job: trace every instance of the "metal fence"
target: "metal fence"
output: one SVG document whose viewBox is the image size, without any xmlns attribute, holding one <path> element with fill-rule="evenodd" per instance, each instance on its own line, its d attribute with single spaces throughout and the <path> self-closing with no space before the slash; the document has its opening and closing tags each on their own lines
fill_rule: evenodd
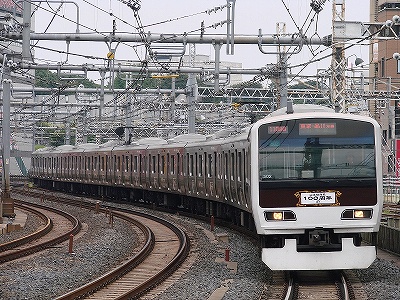
<svg viewBox="0 0 400 300">
<path fill-rule="evenodd" d="M 377 236 L 377 247 L 384 250 L 400 255 L 400 229 L 385 225 L 381 225 Z M 365 241 L 371 244 L 373 243 L 373 234 L 371 233 L 363 233 L 362 236 L 364 241 Z"/>
</svg>

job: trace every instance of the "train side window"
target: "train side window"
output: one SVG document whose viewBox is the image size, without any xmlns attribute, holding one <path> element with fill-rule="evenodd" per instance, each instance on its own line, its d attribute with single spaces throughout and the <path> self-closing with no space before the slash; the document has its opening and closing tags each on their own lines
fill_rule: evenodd
<svg viewBox="0 0 400 300">
<path fill-rule="evenodd" d="M 93 169 L 94 171 L 97 170 L 98 166 L 98 158 L 96 155 L 94 158 L 94 162 L 93 165 L 94 163 Z"/>
<path fill-rule="evenodd" d="M 121 169 L 121 157 L 119 156 L 117 156 L 117 171 L 120 171 Z"/>
<path fill-rule="evenodd" d="M 129 157 L 127 154 L 125 157 L 125 172 L 128 172 L 129 170 Z"/>
<path fill-rule="evenodd" d="M 101 156 L 101 168 L 100 166 L 101 170 L 101 171 L 105 171 L 104 170 L 105 165 L 104 156 Z"/>
</svg>

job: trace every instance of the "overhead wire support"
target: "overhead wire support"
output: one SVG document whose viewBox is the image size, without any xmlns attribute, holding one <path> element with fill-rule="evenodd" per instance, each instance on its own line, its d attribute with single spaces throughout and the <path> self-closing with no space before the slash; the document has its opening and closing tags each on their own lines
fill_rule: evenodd
<svg viewBox="0 0 400 300">
<path fill-rule="evenodd" d="M 117 0 L 120 2 L 127 5 L 129 7 L 134 11 L 136 11 L 136 12 L 140 10 L 141 6 L 140 4 L 140 0 L 131 0 L 127 1 L 123 0 Z"/>
<path fill-rule="evenodd" d="M 227 41 L 226 54 L 229 55 L 233 55 L 234 53 L 234 24 L 235 8 L 235 4 L 236 0 L 227 0 Z"/>
</svg>

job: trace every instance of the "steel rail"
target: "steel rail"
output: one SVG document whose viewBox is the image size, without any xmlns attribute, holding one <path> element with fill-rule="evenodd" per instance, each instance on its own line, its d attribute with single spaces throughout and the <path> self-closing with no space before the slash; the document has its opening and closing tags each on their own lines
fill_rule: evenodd
<svg viewBox="0 0 400 300">
<path fill-rule="evenodd" d="M 38 230 L 32 233 L 17 239 L 11 241 L 6 243 L 0 244 L 0 252 L 6 251 L 28 243 L 45 235 L 52 230 L 53 226 L 53 223 L 51 219 L 41 212 L 38 211 L 30 207 L 22 205 L 18 203 L 15 203 L 15 206 L 35 214 L 36 215 L 45 222 L 45 225 Z"/>
<path fill-rule="evenodd" d="M 30 255 L 31 254 L 61 243 L 69 239 L 71 234 L 76 234 L 81 230 L 82 226 L 79 220 L 75 217 L 67 213 L 57 209 L 27 202 L 19 200 L 14 200 L 15 203 L 20 204 L 24 204 L 28 205 L 42 209 L 51 211 L 64 217 L 69 220 L 72 224 L 73 228 L 67 232 L 55 238 L 42 243 L 37 244 L 27 248 L 14 251 L 10 253 L 6 253 L 0 256 L 0 264 L 9 261 L 14 260 L 21 257 Z"/>
</svg>

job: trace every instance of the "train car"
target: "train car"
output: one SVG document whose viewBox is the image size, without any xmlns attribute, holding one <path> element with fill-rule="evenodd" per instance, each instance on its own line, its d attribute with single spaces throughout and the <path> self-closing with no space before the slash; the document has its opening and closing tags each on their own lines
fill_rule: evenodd
<svg viewBox="0 0 400 300">
<path fill-rule="evenodd" d="M 167 141 L 159 138 L 147 138 L 135 141 L 129 145 L 108 144 L 79 146 L 61 146 L 55 149 L 41 149 L 33 154 L 31 176 L 40 186 L 113 199 L 123 199 L 192 212 L 204 216 L 213 216 L 257 232 L 260 238 L 263 262 L 272 270 L 311 270 L 367 268 L 376 258 L 375 247 L 361 244 L 361 232 L 378 232 L 382 207 L 382 177 L 380 127 L 377 122 L 368 117 L 336 113 L 332 109 L 313 105 L 295 105 L 289 113 L 282 109 L 274 112 L 235 135 L 223 132 L 208 136 L 193 134 L 179 136 Z"/>
<path fill-rule="evenodd" d="M 376 121 L 368 117 L 337 113 L 327 108 L 304 105 L 295 106 L 294 113 L 287 113 L 282 109 L 254 124 L 250 133 L 251 147 L 251 194 L 253 213 L 258 234 L 262 236 L 262 259 L 272 270 L 311 270 L 367 268 L 376 258 L 375 246 L 361 245 L 360 232 L 378 232 L 383 202 L 382 190 L 381 136 L 380 127 Z"/>
</svg>

